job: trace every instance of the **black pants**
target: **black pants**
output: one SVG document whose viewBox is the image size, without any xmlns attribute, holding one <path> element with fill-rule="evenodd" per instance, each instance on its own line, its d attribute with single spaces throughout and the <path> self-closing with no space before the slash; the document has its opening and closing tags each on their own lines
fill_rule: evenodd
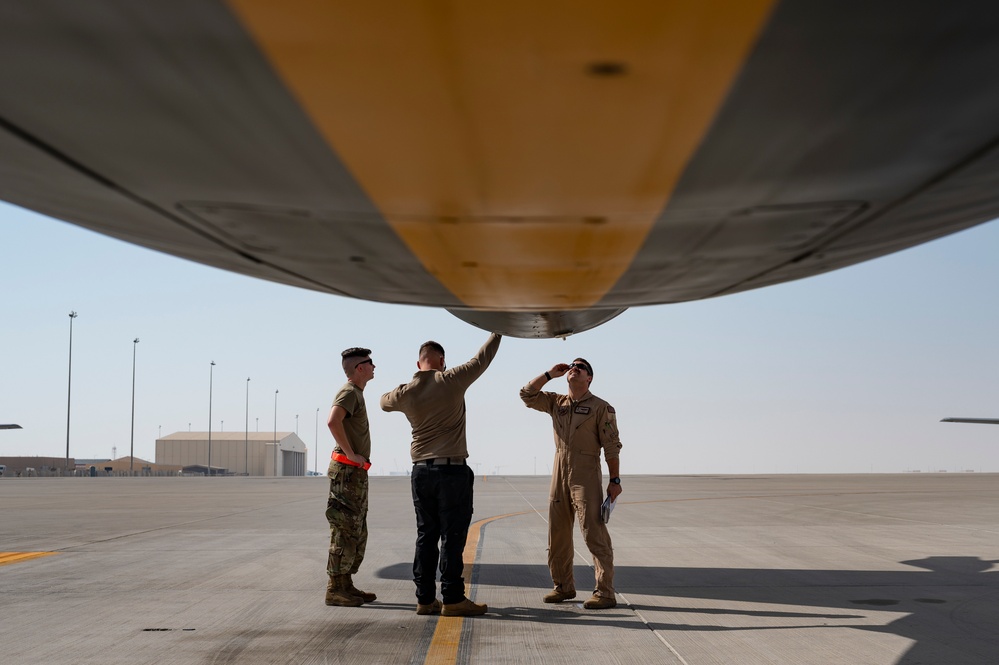
<svg viewBox="0 0 999 665">
<path fill-rule="evenodd" d="M 417 537 L 413 570 L 418 603 L 431 604 L 436 596 L 436 568 L 440 565 L 442 598 L 445 605 L 460 602 L 465 598 L 462 557 L 472 516 L 474 472 L 466 465 L 428 465 L 422 463 L 414 465 L 411 480 L 412 493 L 417 522 Z"/>
</svg>

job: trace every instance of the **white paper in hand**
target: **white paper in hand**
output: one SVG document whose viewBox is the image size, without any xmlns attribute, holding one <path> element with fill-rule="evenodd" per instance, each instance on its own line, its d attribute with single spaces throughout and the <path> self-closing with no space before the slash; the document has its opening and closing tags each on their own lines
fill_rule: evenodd
<svg viewBox="0 0 999 665">
<path fill-rule="evenodd" d="M 608 523 L 611 515 L 616 505 L 616 502 L 612 500 L 610 496 L 607 496 L 601 506 L 600 513 L 601 519 L 604 524 Z"/>
</svg>

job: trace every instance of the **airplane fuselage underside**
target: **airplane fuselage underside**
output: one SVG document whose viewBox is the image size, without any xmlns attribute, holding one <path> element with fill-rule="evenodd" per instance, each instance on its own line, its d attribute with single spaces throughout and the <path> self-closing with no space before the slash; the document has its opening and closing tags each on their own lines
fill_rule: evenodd
<svg viewBox="0 0 999 665">
<path fill-rule="evenodd" d="M 121 239 L 226 270 L 315 290 L 374 301 L 443 307 L 473 325 L 519 337 L 548 337 L 583 332 L 632 307 L 710 298 L 819 274 L 919 244 L 999 217 L 999 88 L 991 83 L 999 56 L 999 5 L 985 2 L 873 3 L 718 0 L 706 2 L 430 3 L 181 2 L 43 1 L 0 5 L 0 199 Z"/>
</svg>

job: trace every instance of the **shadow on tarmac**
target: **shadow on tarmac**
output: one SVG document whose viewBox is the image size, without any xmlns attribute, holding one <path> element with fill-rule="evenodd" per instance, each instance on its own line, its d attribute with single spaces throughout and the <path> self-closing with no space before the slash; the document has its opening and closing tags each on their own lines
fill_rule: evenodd
<svg viewBox="0 0 999 665">
<path fill-rule="evenodd" d="M 756 604 L 824 608 L 816 613 L 732 607 L 683 607 L 681 602 L 671 605 L 620 605 L 613 610 L 596 613 L 583 610 L 580 604 L 588 594 L 580 593 L 576 600 L 558 606 L 489 608 L 493 619 L 555 623 L 594 621 L 624 629 L 704 631 L 787 630 L 805 628 L 872 631 L 900 636 L 914 642 L 912 647 L 895 665 L 931 663 L 994 665 L 999 659 L 999 575 L 990 571 L 994 562 L 974 556 L 937 556 L 900 562 L 914 570 L 894 571 L 747 569 L 615 566 L 615 587 L 619 594 L 727 601 Z M 538 600 L 551 587 L 547 567 L 542 565 L 476 563 L 475 574 L 480 595 L 490 586 L 538 587 Z M 865 618 L 864 608 L 901 613 L 901 617 L 886 625 L 852 624 L 841 621 Z M 411 579 L 412 563 L 401 563 L 378 570 L 378 577 L 395 580 Z M 713 621 L 702 624 L 659 622 L 663 614 L 710 615 Z M 718 625 L 718 615 L 742 618 L 767 618 L 766 626 Z M 590 567 L 575 566 L 577 589 L 582 592 L 592 584 L 593 574 Z M 634 620 L 634 611 L 641 612 L 649 622 L 647 626 Z M 814 619 L 819 622 L 803 624 L 801 619 Z M 839 614 L 829 608 L 847 611 Z"/>
</svg>

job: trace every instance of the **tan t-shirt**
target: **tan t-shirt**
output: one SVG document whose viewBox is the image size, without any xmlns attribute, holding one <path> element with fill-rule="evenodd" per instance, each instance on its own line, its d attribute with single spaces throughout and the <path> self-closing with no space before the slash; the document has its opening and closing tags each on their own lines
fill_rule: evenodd
<svg viewBox="0 0 999 665">
<path fill-rule="evenodd" d="M 351 446 L 356 454 L 363 456 L 370 461 L 371 442 L 368 418 L 362 389 L 348 381 L 339 391 L 333 401 L 333 406 L 340 406 L 348 413 L 343 422 L 343 426 Z M 333 451 L 344 454 L 338 445 Z"/>
<path fill-rule="evenodd" d="M 442 371 L 428 370 L 417 372 L 409 383 L 401 385 L 381 397 L 381 408 L 386 411 L 401 411 L 407 416 L 412 428 L 411 455 L 413 462 L 442 457 L 467 458 L 465 392 L 490 364 L 499 347 L 501 336 L 494 332 L 471 360 L 459 366 Z"/>
</svg>

